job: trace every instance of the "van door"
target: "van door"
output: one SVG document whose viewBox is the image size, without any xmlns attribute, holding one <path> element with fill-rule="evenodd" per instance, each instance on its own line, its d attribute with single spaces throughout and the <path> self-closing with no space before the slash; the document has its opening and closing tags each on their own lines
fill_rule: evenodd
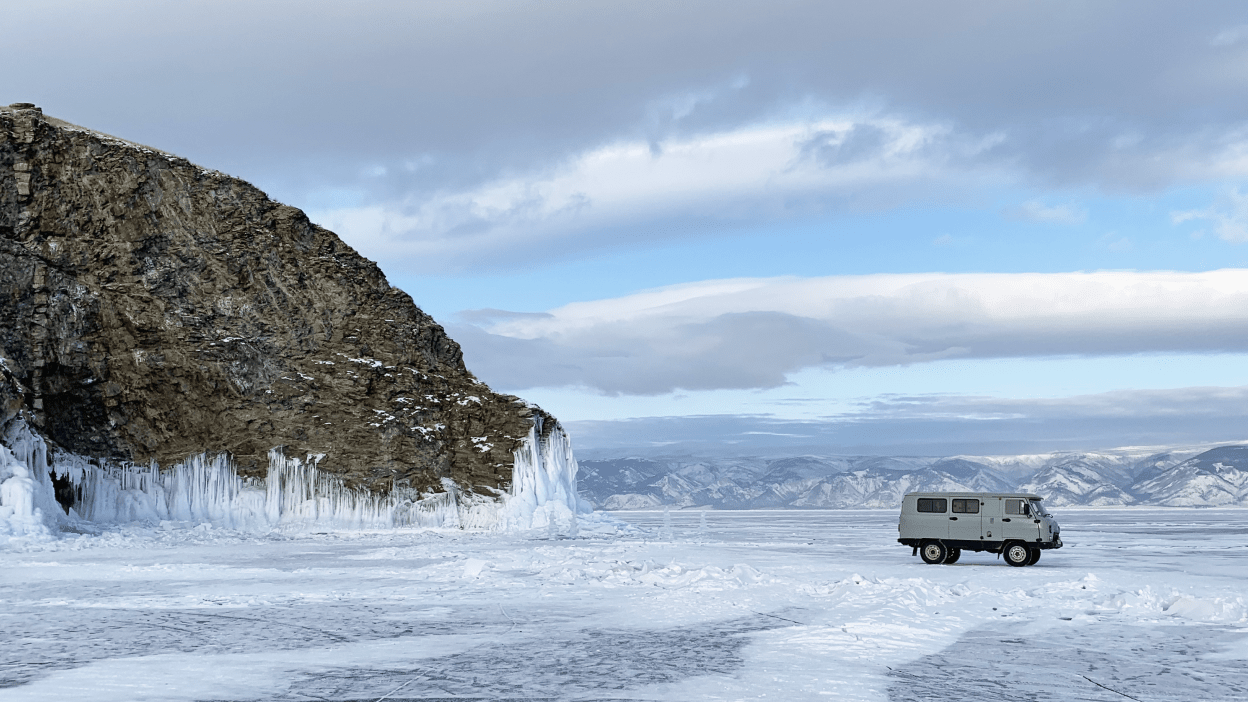
<svg viewBox="0 0 1248 702">
<path fill-rule="evenodd" d="M 1031 512 L 1029 500 L 1020 498 L 1006 498 L 1003 500 L 1004 512 L 1001 520 L 1003 524 L 1003 536 L 1007 539 L 1016 539 L 1031 542 L 1035 542 L 1039 534 Z"/>
<path fill-rule="evenodd" d="M 912 518 L 914 524 L 917 528 L 918 538 L 927 539 L 947 539 L 949 535 L 950 516 L 949 511 L 949 499 L 945 497 L 933 498 L 921 497 L 917 499 L 916 512 Z"/>
<path fill-rule="evenodd" d="M 981 508 L 981 526 L 983 541 L 988 542 L 999 542 L 1003 540 L 1001 519 L 1003 512 L 1003 499 L 990 497 L 983 501 Z"/>
<path fill-rule="evenodd" d="M 977 542 L 981 540 L 982 533 L 981 524 L 982 505 L 979 497 L 953 497 L 950 501 L 949 528 L 949 536 L 950 540 L 972 541 Z"/>
</svg>

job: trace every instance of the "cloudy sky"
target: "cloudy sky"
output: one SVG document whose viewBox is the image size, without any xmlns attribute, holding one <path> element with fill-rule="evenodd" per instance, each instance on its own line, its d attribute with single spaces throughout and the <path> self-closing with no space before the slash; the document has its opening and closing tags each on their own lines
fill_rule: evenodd
<svg viewBox="0 0 1248 702">
<path fill-rule="evenodd" d="M 251 181 L 277 199 L 298 206 L 372 259 L 461 342 L 470 368 L 493 386 L 534 400 L 563 419 L 584 451 L 987 453 L 1248 439 L 1248 13 L 1243 3 L 1065 2 L 508 2 L 64 2 L 2 3 L 8 32 L 1 46 L 0 102 L 33 101 L 53 116 L 161 148 Z"/>
</svg>

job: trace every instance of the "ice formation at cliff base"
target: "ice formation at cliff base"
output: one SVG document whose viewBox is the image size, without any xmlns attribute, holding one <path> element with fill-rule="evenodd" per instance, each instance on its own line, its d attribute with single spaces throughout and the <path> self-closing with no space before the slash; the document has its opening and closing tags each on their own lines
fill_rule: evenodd
<svg viewBox="0 0 1248 702">
<path fill-rule="evenodd" d="M 523 531 L 537 529 L 574 537 L 580 520 L 594 519 L 590 505 L 577 495 L 576 484 L 577 466 L 568 437 L 557 424 L 543 435 L 540 424 L 535 425 L 516 452 L 511 489 L 492 497 L 465 491 L 451 479 L 443 479 L 443 492 L 423 493 L 399 486 L 385 494 L 349 488 L 338 478 L 317 468 L 323 456 L 289 457 L 278 449 L 270 450 L 267 475 L 262 481 L 239 477 L 228 454 L 199 454 L 169 468 L 110 464 L 51 449 L 41 437 L 17 420 L 0 442 L 0 537 L 48 538 L 77 522 L 112 523 L 169 521 L 198 523 L 245 531 L 312 531 L 406 527 L 451 528 L 488 531 Z M 71 497 L 58 504 L 54 475 Z"/>
</svg>

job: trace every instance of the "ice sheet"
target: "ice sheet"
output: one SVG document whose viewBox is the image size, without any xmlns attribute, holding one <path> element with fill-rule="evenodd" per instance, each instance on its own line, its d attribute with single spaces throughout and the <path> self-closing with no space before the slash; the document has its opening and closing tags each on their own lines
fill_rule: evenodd
<svg viewBox="0 0 1248 702">
<path fill-rule="evenodd" d="M 1244 696 L 1247 643 L 1248 512 L 1240 509 L 1119 509 L 1058 511 L 1067 545 L 1028 568 L 1009 568 L 992 555 L 965 553 L 956 566 L 927 566 L 896 542 L 896 516 L 890 511 L 627 513 L 639 531 L 612 536 L 484 533 L 447 529 L 258 534 L 189 523 L 113 526 L 56 540 L 12 542 L 0 556 L 0 691 L 8 700 L 179 700 L 626 699 L 630 700 L 807 699 L 1083 699 L 1218 699 Z"/>
</svg>

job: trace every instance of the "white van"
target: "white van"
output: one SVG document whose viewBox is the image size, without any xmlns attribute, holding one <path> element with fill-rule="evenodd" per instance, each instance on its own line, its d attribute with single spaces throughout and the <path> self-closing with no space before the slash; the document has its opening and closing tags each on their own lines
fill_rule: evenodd
<svg viewBox="0 0 1248 702">
<path fill-rule="evenodd" d="M 931 492 L 906 494 L 903 499 L 899 524 L 899 542 L 910 547 L 928 564 L 957 562 L 963 550 L 986 551 L 1003 555 L 1008 564 L 1019 567 L 1038 562 L 1042 550 L 1061 548 L 1060 530 L 1055 518 L 1044 510 L 1041 497 L 1033 494 L 1018 493 Z"/>
</svg>

